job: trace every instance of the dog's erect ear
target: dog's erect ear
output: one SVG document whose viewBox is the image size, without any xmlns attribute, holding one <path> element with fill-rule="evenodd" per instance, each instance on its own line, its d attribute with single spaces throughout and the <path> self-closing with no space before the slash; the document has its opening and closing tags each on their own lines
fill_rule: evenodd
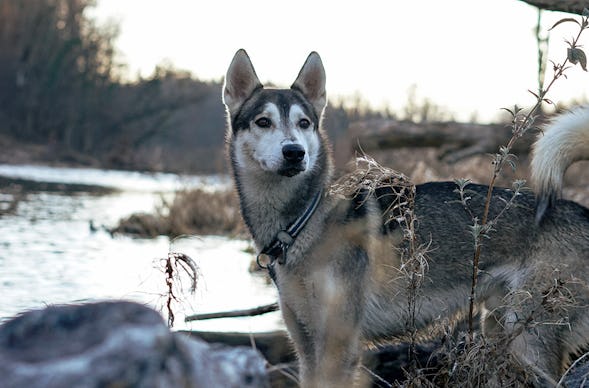
<svg viewBox="0 0 589 388">
<path fill-rule="evenodd" d="M 326 77 L 324 68 L 320 56 L 315 52 L 311 52 L 307 58 L 296 79 L 291 88 L 301 91 L 305 96 L 313 105 L 318 115 L 321 115 L 326 105 L 326 93 L 325 89 Z"/>
<path fill-rule="evenodd" d="M 223 90 L 223 101 L 228 108 L 230 112 L 236 112 L 246 100 L 254 91 L 262 86 L 256 74 L 250 59 L 245 50 L 241 49 L 236 52 L 228 69 Z"/>
</svg>

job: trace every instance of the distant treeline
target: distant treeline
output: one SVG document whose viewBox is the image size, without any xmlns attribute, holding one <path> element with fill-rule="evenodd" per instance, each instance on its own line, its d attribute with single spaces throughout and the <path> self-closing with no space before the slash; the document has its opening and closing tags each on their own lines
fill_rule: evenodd
<svg viewBox="0 0 589 388">
<path fill-rule="evenodd" d="M 184 141 L 178 143 L 178 137 L 185 136 L 194 146 L 207 150 L 223 141 L 223 110 L 219 103 L 219 84 L 202 82 L 191 78 L 188 73 L 161 66 L 155 69 L 150 77 L 131 83 L 121 81 L 125 65 L 117 63 L 114 42 L 118 32 L 115 25 L 99 26 L 84 12 L 95 3 L 90 0 L 0 0 L 0 132 L 26 142 L 45 143 L 55 148 L 55 158 L 99 160 L 105 166 L 127 168 L 166 168 L 167 160 L 183 159 L 187 148 L 175 149 L 176 144 L 187 145 Z M 195 165 L 176 163 L 168 167 L 174 169 L 200 167 Z M 210 154 L 201 160 L 215 159 Z"/>
<path fill-rule="evenodd" d="M 170 64 L 159 65 L 150 76 L 130 82 L 124 80 L 125 65 L 118 62 L 114 42 L 118 33 L 118 25 L 100 26 L 85 14 L 96 3 L 91 0 L 0 0 L 0 134 L 23 142 L 46 144 L 54 150 L 55 159 L 75 163 L 97 163 L 103 167 L 194 172 L 224 172 L 224 109 L 221 102 L 221 82 L 202 82 L 187 72 L 176 69 Z M 359 99 L 354 103 L 330 105 L 326 113 L 325 124 L 333 140 L 340 159 L 348 158 L 351 148 L 344 136 L 350 121 L 391 115 L 373 110 Z"/>
</svg>

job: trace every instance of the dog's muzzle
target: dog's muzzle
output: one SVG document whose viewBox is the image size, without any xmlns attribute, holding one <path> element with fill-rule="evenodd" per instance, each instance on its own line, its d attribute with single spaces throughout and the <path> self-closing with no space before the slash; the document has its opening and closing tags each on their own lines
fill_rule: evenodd
<svg viewBox="0 0 589 388">
<path fill-rule="evenodd" d="M 299 144 L 288 144 L 283 146 L 282 150 L 283 158 L 283 167 L 279 170 L 279 174 L 289 177 L 296 175 L 306 169 L 306 164 L 304 160 L 305 154 L 305 149 Z"/>
</svg>

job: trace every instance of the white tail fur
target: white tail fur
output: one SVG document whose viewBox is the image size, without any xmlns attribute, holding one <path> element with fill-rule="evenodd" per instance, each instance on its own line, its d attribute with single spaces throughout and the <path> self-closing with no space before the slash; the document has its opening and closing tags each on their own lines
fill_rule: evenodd
<svg viewBox="0 0 589 388">
<path fill-rule="evenodd" d="M 531 164 L 531 175 L 533 184 L 537 194 L 537 205 L 536 222 L 540 222 L 548 208 L 552 207 L 561 194 L 564 174 L 569 166 L 576 161 L 580 160 L 589 159 L 589 106 L 580 106 L 568 112 L 558 116 L 548 124 L 534 145 L 533 156 Z"/>
</svg>

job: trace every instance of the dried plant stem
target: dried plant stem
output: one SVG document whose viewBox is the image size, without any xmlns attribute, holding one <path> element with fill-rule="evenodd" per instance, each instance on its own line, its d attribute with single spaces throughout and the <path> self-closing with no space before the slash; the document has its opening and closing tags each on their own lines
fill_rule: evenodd
<svg viewBox="0 0 589 388">
<path fill-rule="evenodd" d="M 198 268 L 194 261 L 188 256 L 182 253 L 174 252 L 169 252 L 165 261 L 165 272 L 166 276 L 165 280 L 167 288 L 166 303 L 166 308 L 168 319 L 168 326 L 173 327 L 175 319 L 175 315 L 172 306 L 173 302 L 178 300 L 175 291 L 175 284 L 178 279 L 179 281 L 179 267 L 189 277 L 191 284 L 189 290 L 192 294 L 196 290 L 198 274 Z"/>
<path fill-rule="evenodd" d="M 419 293 L 425 278 L 428 265 L 426 256 L 429 246 L 421 244 L 417 239 L 414 209 L 416 188 L 414 184 L 403 174 L 379 165 L 375 160 L 365 155 L 356 158 L 356 168 L 354 172 L 343 176 L 330 187 L 330 194 L 346 198 L 353 198 L 364 190 L 367 198 L 384 188 L 386 193 L 381 195 L 389 197 L 390 204 L 384 213 L 385 223 L 394 222 L 399 224 L 403 231 L 404 247 L 400 249 L 401 261 L 399 271 L 406 284 L 407 305 L 405 326 L 410 337 L 409 352 L 410 367 L 414 373 L 418 369 L 416 348 L 418 331 L 416 322 L 419 308 Z"/>
<path fill-rule="evenodd" d="M 542 16 L 543 10 L 538 7 L 537 17 L 537 21 L 536 25 L 535 32 L 537 47 L 537 62 L 538 70 L 537 75 L 538 89 L 538 93 L 542 92 L 543 85 L 545 77 L 546 63 L 545 58 L 546 58 L 548 42 L 548 37 L 541 37 L 542 23 Z"/>
<path fill-rule="evenodd" d="M 173 327 L 175 319 L 175 315 L 172 306 L 172 302 L 177 299 L 174 293 L 173 287 L 173 283 L 174 272 L 170 255 L 168 255 L 166 262 L 166 266 L 165 271 L 166 277 L 165 281 L 168 288 L 166 303 L 166 308 L 168 316 L 168 326 Z"/>
<path fill-rule="evenodd" d="M 553 63 L 554 76 L 545 88 L 541 88 L 537 94 L 530 91 L 536 98 L 536 103 L 523 118 L 519 115 L 521 110 L 516 106 L 513 111 L 507 109 L 512 115 L 512 136 L 507 145 L 501 148 L 499 153 L 495 155 L 493 162 L 494 167 L 492 176 L 488 187 L 483 214 L 481 218 L 481 232 L 476 235 L 475 240 L 475 251 L 473 256 L 471 292 L 469 298 L 469 314 L 468 318 L 469 334 L 469 338 L 472 340 L 474 329 L 474 312 L 477 282 L 479 273 L 479 266 L 482 247 L 482 239 L 488 232 L 490 228 L 486 228 L 488 221 L 489 210 L 496 181 L 506 162 L 510 161 L 511 156 L 510 151 L 513 147 L 516 141 L 524 135 L 532 126 L 536 117 L 536 113 L 541 107 L 543 102 L 551 103 L 551 101 L 546 99 L 547 94 L 557 80 L 564 75 L 565 71 L 570 67 L 569 63 L 575 64 L 576 60 L 571 60 L 571 51 L 578 50 L 577 45 L 583 31 L 589 27 L 588 17 L 583 15 L 581 23 L 573 19 L 564 19 L 556 23 L 553 28 L 562 22 L 573 21 L 579 25 L 579 31 L 574 39 L 569 43 L 570 47 L 567 53 L 567 56 L 561 64 Z M 585 67 L 585 63 L 581 63 L 581 67 Z"/>
</svg>

